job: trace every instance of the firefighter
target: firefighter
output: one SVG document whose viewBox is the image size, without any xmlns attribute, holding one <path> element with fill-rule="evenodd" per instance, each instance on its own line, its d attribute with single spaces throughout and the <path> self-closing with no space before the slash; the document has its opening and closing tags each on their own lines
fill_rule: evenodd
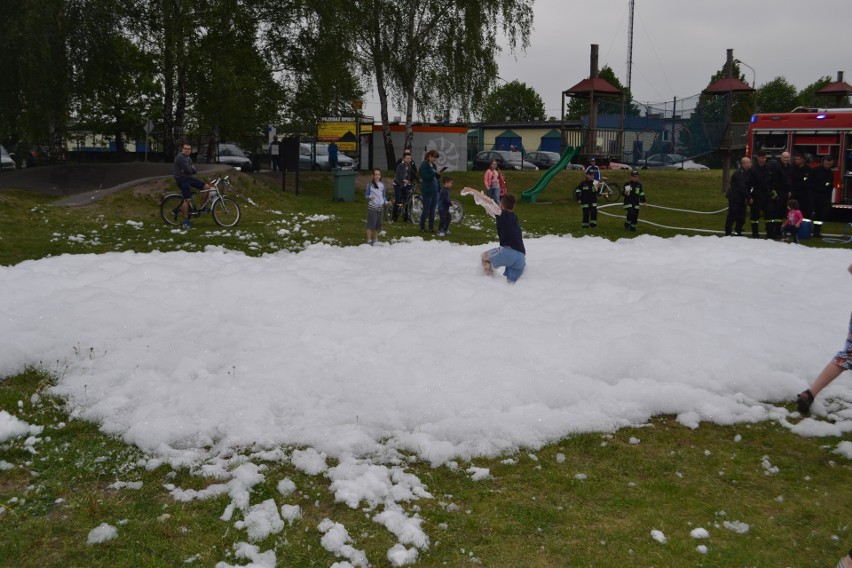
<svg viewBox="0 0 852 568">
<path fill-rule="evenodd" d="M 823 157 L 821 166 L 814 169 L 812 173 L 812 185 L 811 185 L 813 201 L 813 236 L 816 238 L 821 238 L 821 228 L 830 213 L 832 196 L 832 191 L 834 186 L 833 157 L 829 155 Z"/>
<path fill-rule="evenodd" d="M 768 167 L 766 152 L 763 150 L 758 150 L 756 163 L 752 163 L 750 174 L 752 190 L 749 198 L 752 238 L 759 238 L 759 220 L 762 215 L 768 233 L 769 229 L 770 217 L 769 213 L 771 173 Z"/>
<path fill-rule="evenodd" d="M 639 173 L 636 169 L 630 172 L 630 179 L 623 187 L 624 200 L 623 204 L 626 214 L 624 226 L 627 231 L 636 232 L 640 207 L 646 204 L 646 198 L 643 186 L 639 179 Z"/>
<path fill-rule="evenodd" d="M 782 239 L 781 226 L 787 215 L 787 202 L 792 196 L 792 166 L 789 152 L 783 151 L 780 156 L 778 161 L 771 162 L 770 175 L 769 214 L 767 237 L 773 239 L 778 240 Z"/>
<path fill-rule="evenodd" d="M 752 161 L 747 157 L 741 158 L 741 168 L 736 171 L 732 176 L 730 182 L 730 186 L 726 193 L 728 201 L 728 212 L 725 224 L 725 236 L 731 236 L 734 229 L 737 236 L 741 236 L 746 214 L 746 202 L 751 192 L 751 180 L 750 171 L 752 167 Z"/>
<path fill-rule="evenodd" d="M 597 228 L 597 191 L 595 185 L 594 172 L 587 168 L 584 174 L 584 179 L 575 189 L 575 199 L 582 209 L 582 228 Z"/>
</svg>

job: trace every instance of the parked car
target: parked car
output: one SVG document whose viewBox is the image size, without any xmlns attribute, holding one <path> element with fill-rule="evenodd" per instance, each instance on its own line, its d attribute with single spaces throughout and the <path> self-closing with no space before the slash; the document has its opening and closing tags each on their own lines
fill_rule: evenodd
<svg viewBox="0 0 852 568">
<path fill-rule="evenodd" d="M 474 158 L 472 169 L 477 170 L 485 170 L 489 168 L 492 161 L 496 159 L 501 170 L 538 170 L 539 168 L 534 164 L 528 161 L 522 159 L 522 154 L 518 152 L 492 150 L 479 152 Z"/>
<path fill-rule="evenodd" d="M 253 169 L 251 160 L 244 151 L 234 144 L 228 143 L 221 143 L 217 145 L 217 153 L 214 157 L 214 162 L 231 166 L 247 172 Z M 207 154 L 208 148 L 206 145 L 200 148 L 195 162 L 201 164 L 209 163 Z"/>
<path fill-rule="evenodd" d="M 526 154 L 523 159 L 535 165 L 540 169 L 548 169 L 554 166 L 560 160 L 561 156 L 559 153 L 550 151 L 534 151 Z"/>
<path fill-rule="evenodd" d="M 318 143 L 314 145 L 309 143 L 300 143 L 300 170 L 327 171 L 331 171 L 331 165 L 329 161 L 328 148 L 328 144 Z M 338 169 L 345 170 L 349 170 L 354 169 L 355 163 L 353 159 L 339 151 L 338 154 Z M 315 155 L 312 155 L 312 146 L 316 149 Z"/>
<path fill-rule="evenodd" d="M 0 171 L 7 170 L 14 170 L 16 167 L 15 161 L 9 153 L 4 146 L 0 145 Z"/>
<path fill-rule="evenodd" d="M 680 154 L 654 154 L 638 164 L 645 168 L 675 169 L 684 170 L 709 170 L 708 167 L 697 163 Z"/>
<path fill-rule="evenodd" d="M 607 169 L 626 170 L 631 170 L 633 169 L 630 165 L 618 162 L 610 162 L 606 167 Z"/>
</svg>

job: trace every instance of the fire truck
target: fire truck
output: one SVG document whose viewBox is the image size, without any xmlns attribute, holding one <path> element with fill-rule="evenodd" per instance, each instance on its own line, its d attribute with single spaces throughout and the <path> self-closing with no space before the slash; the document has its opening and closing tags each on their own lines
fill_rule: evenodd
<svg viewBox="0 0 852 568">
<path fill-rule="evenodd" d="M 834 175 L 835 183 L 832 199 L 832 206 L 836 208 L 852 209 L 852 108 L 827 109 L 797 108 L 793 112 L 758 114 L 752 116 L 749 128 L 746 155 L 753 158 L 759 149 L 766 151 L 768 157 L 777 159 L 783 151 L 788 151 L 792 155 L 799 153 L 803 154 L 806 162 L 812 167 L 818 167 L 823 156 L 830 155 L 835 161 Z"/>
</svg>

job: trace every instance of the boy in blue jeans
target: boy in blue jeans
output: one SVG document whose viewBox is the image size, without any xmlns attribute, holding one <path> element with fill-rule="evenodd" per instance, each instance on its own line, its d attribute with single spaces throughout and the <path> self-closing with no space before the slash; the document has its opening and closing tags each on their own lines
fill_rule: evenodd
<svg viewBox="0 0 852 568">
<path fill-rule="evenodd" d="M 488 214 L 495 218 L 500 246 L 489 250 L 482 253 L 481 259 L 483 270 L 487 275 L 492 275 L 494 268 L 505 267 L 504 275 L 509 283 L 515 283 L 525 271 L 525 250 L 521 229 L 518 218 L 514 212 L 516 199 L 511 193 L 502 195 L 498 206 L 491 198 L 480 191 L 467 187 L 461 191 L 461 195 L 473 194 L 476 202 L 484 208 Z"/>
</svg>

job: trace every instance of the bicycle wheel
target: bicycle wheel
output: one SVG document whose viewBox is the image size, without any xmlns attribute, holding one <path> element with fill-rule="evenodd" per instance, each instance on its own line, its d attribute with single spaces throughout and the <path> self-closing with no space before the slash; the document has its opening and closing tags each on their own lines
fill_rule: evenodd
<svg viewBox="0 0 852 568">
<path fill-rule="evenodd" d="M 212 215 L 215 222 L 222 227 L 232 227 L 238 223 L 240 218 L 240 209 L 238 205 L 233 199 L 226 197 L 221 197 L 214 202 L 212 208 Z"/>
<path fill-rule="evenodd" d="M 451 198 L 450 207 L 451 224 L 460 224 L 464 217 L 464 208 L 462 204 L 457 200 Z"/>
<path fill-rule="evenodd" d="M 410 218 L 412 223 L 419 223 L 423 209 L 423 203 L 422 199 L 420 195 L 412 195 L 409 199 L 409 212 Z"/>
<path fill-rule="evenodd" d="M 183 217 L 181 209 L 183 201 L 183 195 L 175 193 L 173 194 L 167 194 L 162 200 L 160 206 L 161 217 L 166 224 L 175 226 L 180 225 L 183 221 Z"/>
</svg>

